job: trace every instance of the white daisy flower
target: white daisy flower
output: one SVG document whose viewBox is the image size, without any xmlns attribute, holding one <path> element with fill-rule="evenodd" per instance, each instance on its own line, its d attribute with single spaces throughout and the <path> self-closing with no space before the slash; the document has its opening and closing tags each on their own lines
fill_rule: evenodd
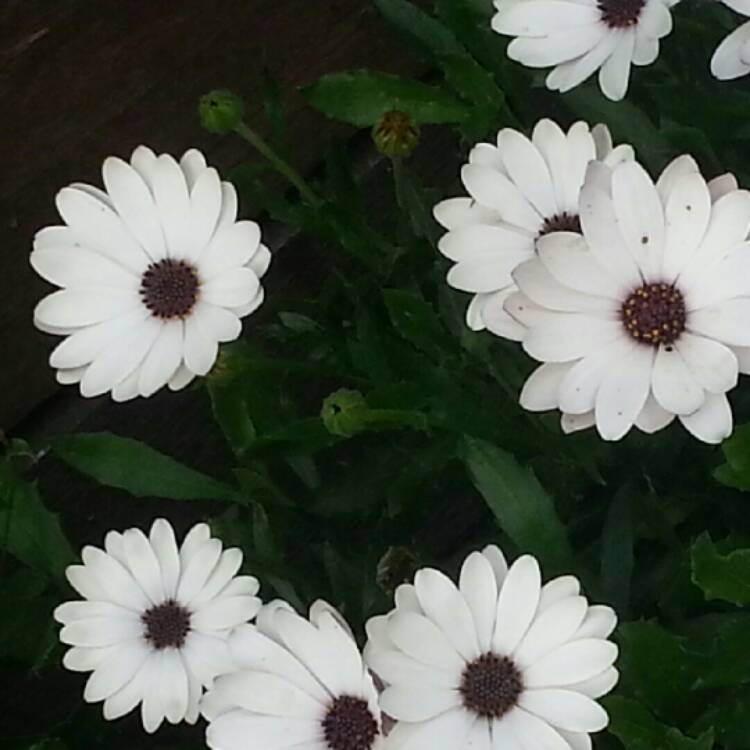
<svg viewBox="0 0 750 750">
<path fill-rule="evenodd" d="M 499 132 L 496 146 L 486 143 L 476 144 L 469 156 L 469 163 L 462 168 L 461 177 L 469 196 L 444 200 L 434 208 L 435 219 L 448 230 L 438 244 L 440 252 L 455 263 L 446 277 L 450 286 L 474 294 L 467 311 L 467 325 L 474 331 L 487 329 L 496 335 L 513 340 L 521 340 L 524 328 L 504 311 L 503 305 L 508 296 L 517 290 L 511 275 L 516 266 L 534 256 L 536 240 L 550 232 L 562 230 L 580 231 L 579 212 L 579 196 L 589 162 L 598 159 L 610 166 L 633 158 L 633 148 L 623 144 L 614 149 L 608 128 L 600 124 L 590 130 L 585 122 L 576 122 L 566 134 L 555 122 L 544 118 L 537 123 L 530 140 L 517 130 L 505 129 Z"/>
<path fill-rule="evenodd" d="M 216 360 L 219 343 L 236 339 L 241 333 L 241 318 L 253 312 L 264 300 L 260 281 L 270 262 L 270 252 L 261 242 L 257 223 L 237 220 L 237 195 L 232 185 L 221 181 L 215 168 L 208 167 L 202 154 L 194 149 L 186 152 L 179 163 L 168 154 L 157 155 L 142 145 L 133 152 L 130 163 L 110 156 L 103 164 L 104 191 L 78 182 L 59 191 L 55 203 L 66 226 L 49 226 L 36 234 L 30 264 L 45 279 L 62 288 L 43 299 L 34 310 L 34 322 L 41 330 L 66 337 L 51 354 L 50 362 L 61 384 L 79 383 L 82 396 L 90 397 L 110 392 L 116 401 L 151 395 L 167 384 L 173 391 L 184 387 L 197 375 L 206 375 Z"/>
<path fill-rule="evenodd" d="M 314 604 L 307 619 L 297 614 L 286 603 L 277 601 L 265 606 L 257 617 L 257 625 L 238 628 L 230 637 L 229 646 L 238 671 L 217 678 L 202 702 L 202 712 L 209 722 L 205 741 L 212 750 L 285 750 L 292 747 L 301 750 L 367 750 L 382 748 L 381 716 L 377 701 L 377 691 L 349 628 L 334 609 L 321 601 Z"/>
<path fill-rule="evenodd" d="M 542 585 L 538 562 L 529 555 L 519 557 L 509 569 L 500 550 L 493 545 L 469 555 L 463 564 L 458 587 L 440 571 L 425 568 L 417 573 L 413 585 L 403 584 L 396 592 L 396 608 L 388 615 L 372 618 L 367 625 L 369 641 L 364 654 L 368 665 L 387 686 L 380 697 L 381 710 L 399 721 L 388 737 L 388 750 L 453 750 L 457 748 L 517 750 L 546 747 L 552 750 L 591 750 L 589 734 L 605 728 L 609 717 L 595 699 L 612 690 L 619 676 L 613 665 L 618 648 L 607 639 L 616 625 L 615 611 L 605 606 L 589 606 L 575 577 L 563 576 Z"/>
<path fill-rule="evenodd" d="M 231 629 L 253 618 L 260 608 L 258 580 L 249 576 L 236 576 L 243 560 L 240 549 L 223 550 L 220 540 L 211 537 L 207 524 L 194 525 L 178 549 L 172 527 L 165 519 L 154 521 L 148 538 L 138 529 L 107 533 L 104 550 L 89 545 L 82 550 L 83 565 L 71 565 L 66 572 L 69 582 L 86 600 L 66 602 L 55 609 L 54 618 L 65 626 L 60 631 L 60 641 L 71 646 L 62 662 L 70 670 L 92 673 L 85 686 L 84 701 L 103 702 L 104 719 L 113 720 L 130 712 L 140 703 L 143 726 L 148 733 L 156 731 L 165 718 L 171 723 L 197 721 L 202 690 L 210 685 L 214 677 L 233 668 L 226 640 Z"/>
<path fill-rule="evenodd" d="M 695 437 L 709 443 L 718 443 L 732 432 L 732 412 L 725 394 L 737 384 L 738 372 L 750 372 L 750 246 L 746 241 L 750 227 L 750 192 L 739 190 L 731 174 L 707 184 L 694 161 L 686 156 L 673 161 L 655 185 L 640 165 L 634 162 L 619 165 L 603 180 L 600 167 L 593 165 L 581 195 L 581 219 L 583 234 L 559 233 L 542 238 L 538 244 L 538 257 L 516 269 L 514 277 L 521 291 L 506 300 L 506 310 L 529 328 L 522 341 L 525 351 L 544 364 L 531 375 L 521 394 L 521 405 L 532 411 L 561 410 L 564 430 L 572 431 L 594 425 L 605 440 L 619 440 L 634 426 L 650 434 L 668 425 L 676 416 Z"/>
<path fill-rule="evenodd" d="M 739 27 L 725 38 L 716 50 L 711 61 L 711 70 L 714 76 L 721 80 L 729 80 L 738 78 L 750 73 L 750 21 Z M 750 0 L 720 0 L 735 11 L 745 16 L 750 16 Z"/>
<path fill-rule="evenodd" d="M 627 91 L 632 63 L 640 66 L 652 64 L 658 56 L 660 39 L 672 32 L 672 20 L 669 8 L 679 0 L 494 0 L 498 13 L 492 18 L 492 27 L 497 33 L 517 37 L 508 46 L 507 53 L 510 58 L 528 67 L 539 68 L 555 66 L 545 81 L 550 90 L 565 92 L 573 89 L 599 70 L 599 85 L 604 95 L 612 100 L 622 100 Z"/>
</svg>

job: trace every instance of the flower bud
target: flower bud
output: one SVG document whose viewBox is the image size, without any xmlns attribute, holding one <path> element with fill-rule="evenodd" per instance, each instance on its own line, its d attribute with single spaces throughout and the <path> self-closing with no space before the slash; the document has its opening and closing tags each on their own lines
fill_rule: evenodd
<svg viewBox="0 0 750 750">
<path fill-rule="evenodd" d="M 235 94 L 226 90 L 216 90 L 200 98 L 199 111 L 202 124 L 205 129 L 213 133 L 222 134 L 230 132 L 243 120 L 245 107 L 243 100 Z"/>
<path fill-rule="evenodd" d="M 384 114 L 373 128 L 372 137 L 376 146 L 381 153 L 391 158 L 398 157 L 408 157 L 419 143 L 420 132 L 419 127 L 410 114 L 400 111 L 389 111 Z"/>
</svg>

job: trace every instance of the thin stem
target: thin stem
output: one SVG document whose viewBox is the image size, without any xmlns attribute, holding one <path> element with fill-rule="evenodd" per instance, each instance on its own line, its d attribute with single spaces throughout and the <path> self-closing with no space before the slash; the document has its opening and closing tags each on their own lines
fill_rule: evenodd
<svg viewBox="0 0 750 750">
<path fill-rule="evenodd" d="M 304 179 L 294 168 L 278 155 L 274 149 L 257 133 L 241 121 L 235 127 L 235 132 L 248 142 L 265 158 L 270 162 L 272 166 L 294 186 L 305 200 L 312 205 L 318 205 L 322 202 Z"/>
<path fill-rule="evenodd" d="M 399 208 L 404 209 L 403 192 L 404 194 L 404 173 L 403 162 L 400 157 L 392 157 L 391 159 L 396 201 Z"/>
</svg>

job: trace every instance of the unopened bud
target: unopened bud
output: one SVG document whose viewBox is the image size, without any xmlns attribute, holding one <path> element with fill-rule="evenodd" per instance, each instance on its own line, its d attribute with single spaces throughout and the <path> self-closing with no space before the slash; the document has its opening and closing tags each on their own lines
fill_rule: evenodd
<svg viewBox="0 0 750 750">
<path fill-rule="evenodd" d="M 391 111 L 384 114 L 373 128 L 372 137 L 376 146 L 381 153 L 391 158 L 409 156 L 418 144 L 420 135 L 419 127 L 410 114 L 400 111 Z"/>
<path fill-rule="evenodd" d="M 235 94 L 226 90 L 216 90 L 200 98 L 199 111 L 203 127 L 210 132 L 220 134 L 229 133 L 243 120 L 245 107 L 243 100 Z"/>
</svg>

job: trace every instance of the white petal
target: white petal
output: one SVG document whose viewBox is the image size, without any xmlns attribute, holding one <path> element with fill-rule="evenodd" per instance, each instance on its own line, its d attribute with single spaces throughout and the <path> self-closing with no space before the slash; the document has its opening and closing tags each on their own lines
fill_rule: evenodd
<svg viewBox="0 0 750 750">
<path fill-rule="evenodd" d="M 550 580 L 542 587 L 538 612 L 540 614 L 558 602 L 569 597 L 576 597 L 580 592 L 580 583 L 577 578 L 571 575 L 564 575 Z"/>
<path fill-rule="evenodd" d="M 750 298 L 738 298 L 728 300 L 691 312 L 687 324 L 689 330 L 710 338 L 714 338 L 726 344 L 738 346 L 750 346 Z"/>
<path fill-rule="evenodd" d="M 493 637 L 493 649 L 500 654 L 511 654 L 515 649 L 527 631 L 537 610 L 541 589 L 541 576 L 538 563 L 535 558 L 525 555 L 516 560 L 508 572 L 499 594 L 495 631 Z"/>
<path fill-rule="evenodd" d="M 206 302 L 225 307 L 238 307 L 249 303 L 257 294 L 260 284 L 258 278 L 253 271 L 245 267 L 219 273 L 201 286 L 201 295 Z"/>
<path fill-rule="evenodd" d="M 329 699 L 329 694 L 321 684 L 299 660 L 287 649 L 262 633 L 253 625 L 238 627 L 230 637 L 230 651 L 237 667 L 246 670 L 274 673 L 290 682 L 323 704 Z"/>
<path fill-rule="evenodd" d="M 91 397 L 100 395 L 112 389 L 116 384 L 124 379 L 139 366 L 157 338 L 163 324 L 155 318 L 148 318 L 120 339 L 111 343 L 99 353 L 87 370 L 80 384 L 81 395 Z"/>
<path fill-rule="evenodd" d="M 618 35 L 620 38 L 615 49 L 599 70 L 599 83 L 602 93 L 611 100 L 618 101 L 623 99 L 627 91 L 631 67 L 635 50 L 636 30 L 631 28 Z"/>
<path fill-rule="evenodd" d="M 380 706 L 385 713 L 400 721 L 420 722 L 431 719 L 461 705 L 461 695 L 457 690 L 432 686 L 408 685 L 394 685 L 386 688 L 379 697 Z"/>
<path fill-rule="evenodd" d="M 202 606 L 220 594 L 233 576 L 238 572 L 243 560 L 243 554 L 241 550 L 236 548 L 231 548 L 222 552 L 218 563 L 202 589 L 186 603 L 195 608 Z M 257 589 L 250 594 L 256 594 Z"/>
<path fill-rule="evenodd" d="M 605 638 L 609 637 L 616 627 L 617 621 L 617 616 L 615 612 L 611 607 L 603 605 L 594 605 L 589 608 L 584 621 L 575 635 L 575 639 L 592 638 Z"/>
<path fill-rule="evenodd" d="M 217 231 L 209 245 L 201 255 L 200 264 L 200 275 L 206 282 L 221 273 L 246 264 L 257 250 L 260 242 L 260 227 L 253 221 L 242 221 L 237 223 L 222 227 Z"/>
<path fill-rule="evenodd" d="M 543 750 L 571 750 L 559 733 L 546 722 L 520 708 L 509 713 L 504 719 L 510 724 L 512 730 L 521 741 L 524 748 L 539 748 Z"/>
<path fill-rule="evenodd" d="M 411 657 L 427 665 L 460 673 L 463 669 L 465 663 L 439 628 L 426 617 L 417 613 L 396 611 L 388 620 L 387 631 L 391 640 L 398 648 Z"/>
<path fill-rule="evenodd" d="M 177 258 L 183 257 L 189 245 L 190 217 L 190 200 L 188 186 L 184 173 L 174 158 L 166 153 L 158 158 L 154 174 L 154 197 L 163 227 L 167 247 L 170 256 Z"/>
<path fill-rule="evenodd" d="M 514 654 L 514 659 L 520 665 L 524 666 L 532 664 L 545 654 L 572 638 L 583 621 L 587 610 L 587 602 L 583 597 L 575 596 L 566 598 L 549 607 L 541 614 L 534 621 Z"/>
<path fill-rule="evenodd" d="M 592 699 L 600 698 L 610 692 L 616 685 L 619 679 L 619 673 L 615 667 L 610 667 L 603 672 L 590 679 L 568 686 L 570 690 L 576 691 Z"/>
<path fill-rule="evenodd" d="M 104 287 L 126 291 L 137 291 L 140 281 L 139 277 L 128 268 L 112 260 L 106 256 L 83 247 L 67 246 L 36 247 L 30 257 L 30 263 L 39 275 L 57 286 L 78 288 L 85 287 Z"/>
<path fill-rule="evenodd" d="M 627 358 L 618 363 L 618 367 L 610 370 L 605 376 L 597 392 L 595 408 L 597 429 L 604 440 L 619 440 L 630 430 L 648 398 L 651 382 L 652 364 L 654 355 L 651 347 L 634 343 Z"/>
<path fill-rule="evenodd" d="M 398 722 L 388 736 L 387 746 L 389 750 L 454 750 L 466 747 L 465 742 L 475 722 L 475 717 L 463 708 L 457 708 L 446 712 L 429 721 L 414 724 L 406 722 Z"/>
<path fill-rule="evenodd" d="M 161 576 L 166 598 L 171 598 L 175 596 L 180 569 L 180 560 L 175 538 L 174 532 L 169 522 L 164 519 L 156 519 L 152 525 L 150 532 L 150 540 L 152 548 L 159 562 Z"/>
<path fill-rule="evenodd" d="M 185 365 L 193 374 L 201 376 L 206 375 L 213 366 L 218 355 L 218 341 L 202 326 L 199 315 L 193 315 L 185 321 L 184 358 Z"/>
<path fill-rule="evenodd" d="M 88 288 L 86 289 L 66 289 L 55 292 L 42 299 L 37 305 L 34 311 L 34 323 L 62 328 L 73 328 L 86 326 L 115 318 L 138 310 L 142 306 L 135 291 L 129 291 L 101 288 Z"/>
<path fill-rule="evenodd" d="M 537 368 L 526 381 L 521 392 L 519 403 L 525 409 L 531 411 L 544 411 L 557 408 L 559 403 L 558 394 L 559 388 L 562 381 L 571 368 L 571 363 L 546 363 Z"/>
<path fill-rule="evenodd" d="M 143 633 L 143 626 L 140 621 L 129 618 L 98 618 L 77 620 L 64 626 L 61 630 L 59 636 L 61 642 L 69 645 L 85 647 L 98 647 L 114 645 L 140 638 Z"/>
<path fill-rule="evenodd" d="M 666 427 L 674 420 L 675 416 L 673 413 L 666 410 L 656 401 L 651 393 L 645 403 L 635 422 L 635 426 L 640 430 L 648 434 L 652 434 Z"/>
<path fill-rule="evenodd" d="M 188 676 L 179 651 L 172 649 L 166 649 L 164 656 L 160 678 L 161 684 L 161 701 L 166 718 L 171 724 L 176 724 L 184 720 L 188 709 L 189 695 Z"/>
<path fill-rule="evenodd" d="M 87 569 L 95 578 L 98 585 L 104 589 L 104 595 L 99 598 L 121 605 L 140 613 L 150 606 L 150 601 L 130 573 L 124 566 L 112 557 L 96 547 L 87 546 L 82 549 L 82 557 Z"/>
<path fill-rule="evenodd" d="M 265 716 L 235 709 L 224 714 L 211 721 L 206 732 L 206 744 L 214 750 L 278 750 L 279 748 L 296 747 L 319 736 L 321 730 L 318 721 L 302 719 L 295 719 L 273 716 Z"/>
<path fill-rule="evenodd" d="M 665 242 L 664 209 L 653 182 L 643 168 L 636 162 L 628 162 L 613 169 L 612 190 L 614 209 L 620 225 L 620 230 L 632 256 L 636 261 L 646 281 L 656 280 L 661 269 Z"/>
<path fill-rule="evenodd" d="M 189 246 L 185 256 L 194 260 L 200 258 L 209 244 L 216 229 L 222 205 L 222 189 L 218 174 L 214 168 L 210 167 L 202 172 L 191 189 L 190 200 L 190 217 Z"/>
<path fill-rule="evenodd" d="M 548 722 L 555 727 L 572 732 L 595 732 L 604 729 L 608 723 L 607 712 L 591 699 L 579 693 L 567 690 L 548 689 L 546 690 L 528 690 L 523 692 L 519 700 L 519 705 L 524 709 Z"/>
<path fill-rule="evenodd" d="M 624 337 L 624 330 L 620 321 L 594 317 L 588 314 L 568 313 L 547 313 L 539 324 L 534 325 L 523 340 L 523 348 L 531 356 L 540 361 L 553 362 L 567 362 L 584 357 L 594 350 L 601 348 Z"/>
<path fill-rule="evenodd" d="M 184 173 L 188 186 L 191 192 L 198 179 L 207 169 L 206 160 L 201 152 L 193 148 L 184 153 L 180 161 L 180 166 Z"/>
<path fill-rule="evenodd" d="M 684 332 L 674 345 L 685 361 L 693 375 L 701 386 L 712 393 L 723 393 L 735 387 L 738 379 L 738 358 L 731 349 L 716 341 Z"/>
<path fill-rule="evenodd" d="M 149 256 L 127 230 L 120 218 L 110 206 L 87 192 L 77 188 L 70 187 L 62 189 L 57 195 L 56 204 L 59 212 L 66 223 L 85 246 L 117 262 L 139 274 L 143 272 L 150 261 Z"/>
<path fill-rule="evenodd" d="M 276 675 L 245 671 L 221 676 L 215 682 L 214 689 L 240 708 L 256 713 L 272 716 L 315 720 L 320 719 L 324 712 L 324 706 L 307 693 L 286 680 Z"/>
<path fill-rule="evenodd" d="M 161 604 L 166 598 L 161 576 L 161 571 L 158 559 L 148 539 L 139 529 L 133 528 L 123 532 L 123 547 L 128 569 L 139 585 L 154 604 Z"/>
<path fill-rule="evenodd" d="M 600 674 L 614 663 L 618 652 L 617 646 L 611 642 L 598 639 L 581 639 L 564 644 L 546 655 L 524 671 L 524 683 L 528 689 L 547 687 L 563 687 L 576 684 Z"/>
<path fill-rule="evenodd" d="M 731 435 L 733 427 L 733 420 L 731 408 L 725 394 L 708 394 L 702 408 L 690 415 L 680 417 L 680 421 L 687 430 L 698 439 L 710 444 L 718 444 Z"/>
<path fill-rule="evenodd" d="M 213 601 L 201 607 L 192 615 L 191 624 L 194 628 L 203 632 L 226 630 L 247 622 L 256 615 L 261 605 L 259 598 L 248 596 L 238 596 L 236 597 L 224 597 Z"/>
<path fill-rule="evenodd" d="M 437 570 L 427 568 L 417 571 L 414 585 L 421 607 L 425 614 L 429 618 L 439 627 L 455 648 L 468 662 L 480 656 L 480 651 L 471 611 L 457 588 L 449 578 Z"/>
<path fill-rule="evenodd" d="M 161 327 L 160 333 L 145 358 L 139 372 L 138 383 L 138 390 L 141 396 L 146 397 L 150 396 L 167 384 L 182 362 L 184 331 L 182 319 L 166 321 Z"/>
<path fill-rule="evenodd" d="M 483 653 L 490 650 L 492 636 L 494 631 L 498 592 L 496 579 L 491 565 L 486 557 L 478 552 L 473 552 L 466 559 L 461 570 L 459 586 L 462 595 L 471 611 L 480 647 Z"/>
<path fill-rule="evenodd" d="M 423 687 L 434 687 L 457 690 L 460 683 L 460 673 L 447 671 L 423 664 L 398 651 L 385 648 L 375 648 L 369 651 L 367 659 L 368 666 L 385 684 L 408 685 Z"/>
<path fill-rule="evenodd" d="M 200 592 L 216 566 L 222 551 L 222 543 L 217 539 L 209 539 L 202 542 L 192 553 L 187 560 L 182 559 L 182 570 L 176 594 L 178 601 L 189 602 Z M 187 542 L 187 537 L 183 549 L 183 551 Z"/>
<path fill-rule="evenodd" d="M 689 414 L 701 407 L 705 399 L 705 391 L 699 384 L 680 353 L 675 347 L 662 345 L 658 347 L 653 367 L 652 378 L 652 386 L 653 394 L 658 403 L 665 409 L 676 414 Z"/>
<path fill-rule="evenodd" d="M 106 720 L 114 720 L 132 711 L 143 699 L 144 692 L 149 681 L 152 677 L 153 664 L 151 660 L 146 660 L 132 679 L 121 689 L 105 700 L 103 708 L 103 715 Z"/>
<path fill-rule="evenodd" d="M 118 213 L 130 232 L 138 241 L 141 246 L 153 260 L 159 260 L 166 256 L 167 252 L 159 215 L 150 190 L 140 175 L 130 164 L 116 157 L 110 157 L 105 160 L 102 171 L 105 185 Z"/>
</svg>

